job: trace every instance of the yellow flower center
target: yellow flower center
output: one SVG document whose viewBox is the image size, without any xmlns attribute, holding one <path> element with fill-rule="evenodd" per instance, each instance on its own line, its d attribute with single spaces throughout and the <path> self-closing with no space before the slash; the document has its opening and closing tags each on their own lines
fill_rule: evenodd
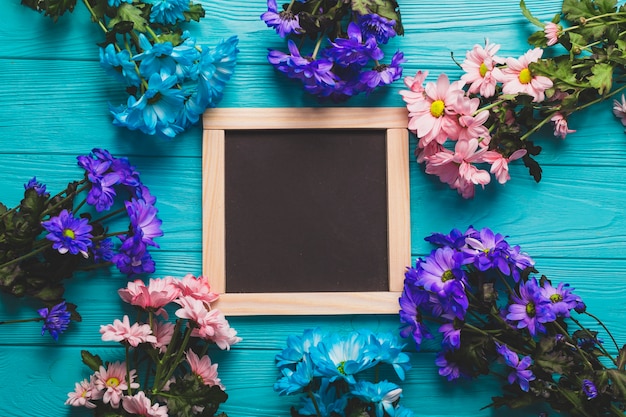
<svg viewBox="0 0 626 417">
<path fill-rule="evenodd" d="M 109 387 L 117 387 L 119 384 L 120 383 L 119 379 L 115 377 L 112 377 L 107 379 L 106 384 Z"/>
<path fill-rule="evenodd" d="M 536 313 L 536 311 L 534 303 L 531 302 L 526 305 L 526 312 L 529 317 L 534 317 Z"/>
<path fill-rule="evenodd" d="M 441 277 L 442 282 L 445 282 L 451 280 L 455 278 L 453 273 L 449 270 L 446 270 Z"/>
<path fill-rule="evenodd" d="M 479 69 L 479 73 L 481 77 L 484 77 L 485 75 L 488 71 L 488 69 L 484 62 L 480 65 Z"/>
<path fill-rule="evenodd" d="M 345 362 L 346 361 L 342 362 L 338 365 L 337 369 L 342 375 L 346 375 L 344 367 L 345 363 Z"/>
<path fill-rule="evenodd" d="M 66 229 L 64 229 L 63 234 L 64 237 L 68 237 L 72 239 L 75 239 L 75 235 L 74 231 L 68 228 Z"/>
<path fill-rule="evenodd" d="M 563 298 L 561 294 L 554 294 L 550 296 L 550 300 L 554 303 L 560 302 L 563 301 Z"/>
<path fill-rule="evenodd" d="M 435 100 L 431 105 L 430 112 L 433 117 L 441 117 L 444 111 L 445 105 L 445 103 L 441 100 Z"/>
<path fill-rule="evenodd" d="M 528 68 L 524 68 L 524 69 L 520 71 L 520 73 L 518 77 L 519 81 L 523 84 L 527 84 L 531 82 L 532 76 L 530 71 Z"/>
</svg>

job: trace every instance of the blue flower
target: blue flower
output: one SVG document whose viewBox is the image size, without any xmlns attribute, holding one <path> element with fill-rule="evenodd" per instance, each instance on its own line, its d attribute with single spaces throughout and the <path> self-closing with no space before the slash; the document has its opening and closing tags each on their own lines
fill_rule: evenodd
<svg viewBox="0 0 626 417">
<path fill-rule="evenodd" d="M 92 246 L 91 235 L 92 228 L 87 219 L 74 218 L 70 212 L 64 209 L 58 216 L 51 217 L 48 221 L 41 222 L 44 229 L 48 231 L 46 238 L 53 242 L 52 248 L 57 250 L 62 254 L 69 253 L 73 255 L 80 253 L 86 258 L 88 257 L 88 249 Z"/>
<path fill-rule="evenodd" d="M 391 417 L 395 416 L 394 404 L 400 399 L 403 390 L 395 384 L 385 380 L 375 384 L 361 379 L 352 389 L 351 394 L 368 403 L 373 403 L 376 409 L 376 417 L 383 417 L 385 412 Z"/>
<path fill-rule="evenodd" d="M 184 21 L 185 19 L 184 12 L 189 11 L 189 0 L 144 0 L 144 2 L 152 5 L 151 9 L 150 18 L 151 22 L 167 25 L 174 24 L 179 20 Z"/>
<path fill-rule="evenodd" d="M 218 43 L 212 51 L 208 48 L 203 48 L 199 63 L 198 90 L 199 99 L 204 107 L 213 107 L 217 105 L 222 97 L 224 88 L 226 84 L 232 77 L 236 64 L 236 56 L 239 51 L 237 47 L 238 39 L 235 35 Z"/>
<path fill-rule="evenodd" d="M 298 415 L 329 417 L 344 416 L 348 400 L 346 395 L 343 395 L 337 398 L 337 391 L 335 387 L 330 384 L 328 380 L 324 379 L 321 382 L 319 391 L 311 393 L 315 401 L 315 406 L 311 397 L 302 397 L 301 402 L 301 407 L 298 411 Z"/>
<path fill-rule="evenodd" d="M 24 188 L 25 190 L 34 189 L 37 195 L 40 196 L 45 197 L 50 195 L 46 191 L 46 185 L 42 183 L 37 181 L 36 176 L 34 177 L 27 182 L 29 183 L 24 184 Z"/>
<path fill-rule="evenodd" d="M 401 351 L 406 345 L 401 343 L 395 335 L 388 333 L 375 334 L 371 333 L 369 336 L 369 345 L 367 348 L 367 353 L 372 361 L 379 363 L 386 363 L 391 365 L 400 379 L 404 381 L 405 372 L 411 369 L 410 359 L 409 355 Z"/>
<path fill-rule="evenodd" d="M 593 381 L 587 379 L 583 379 L 582 384 L 582 390 L 584 395 L 586 396 L 587 400 L 590 400 L 595 398 L 598 396 L 598 392 L 596 387 Z"/>
<path fill-rule="evenodd" d="M 133 0 L 107 0 L 109 6 L 112 7 L 119 7 L 123 2 L 130 3 L 132 4 Z"/>
<path fill-rule="evenodd" d="M 395 37 L 397 34 L 395 30 L 396 21 L 387 19 L 377 14 L 368 14 L 359 16 L 358 24 L 364 36 L 367 37 L 374 36 L 378 43 L 386 44 L 390 38 Z"/>
<path fill-rule="evenodd" d="M 38 314 L 43 318 L 44 322 L 42 329 L 42 337 L 47 330 L 56 342 L 60 334 L 67 330 L 70 320 L 71 313 L 67 311 L 67 307 L 65 301 L 64 301 L 50 308 L 43 308 L 38 310 Z"/>
<path fill-rule="evenodd" d="M 277 7 L 276 0 L 268 0 L 267 3 L 268 11 L 261 15 L 261 19 L 265 22 L 268 27 L 274 28 L 281 38 L 293 33 L 298 33 L 303 29 L 301 29 L 298 16 L 289 11 L 284 11 L 278 12 Z"/>
<path fill-rule="evenodd" d="M 294 370 L 284 366 L 281 370 L 283 376 L 274 384 L 273 388 L 281 395 L 289 395 L 295 393 L 300 392 L 310 385 L 314 377 L 313 365 L 308 355 L 305 355 L 296 365 Z"/>
<path fill-rule="evenodd" d="M 532 360 L 530 356 L 525 356 L 520 361 L 518 354 L 512 351 L 505 345 L 496 342 L 496 350 L 503 358 L 507 366 L 508 366 L 514 369 L 508 376 L 508 382 L 512 384 L 517 381 L 523 391 L 528 392 L 529 390 L 529 382 L 537 379 L 529 368 L 532 364 Z"/>
<path fill-rule="evenodd" d="M 100 66 L 109 74 L 121 81 L 123 81 L 129 86 L 138 86 L 141 84 L 141 80 L 137 71 L 137 67 L 135 63 L 131 61 L 130 53 L 126 50 L 123 50 L 119 52 L 116 51 L 114 44 L 109 44 L 104 48 L 100 48 Z"/>
<path fill-rule="evenodd" d="M 412 410 L 411 410 L 401 405 L 397 405 L 395 409 L 395 413 L 394 417 L 414 417 L 415 415 Z"/>
<path fill-rule="evenodd" d="M 316 347 L 311 349 L 311 358 L 316 366 L 315 371 L 316 375 L 328 378 L 330 382 L 340 379 L 352 384 L 356 383 L 354 375 L 363 370 L 371 367 L 375 364 L 364 354 L 368 341 L 365 336 L 357 332 L 352 332 L 347 337 L 343 338 L 336 334 L 320 342 Z"/>
<path fill-rule="evenodd" d="M 364 43 L 361 30 L 356 23 L 352 22 L 348 26 L 347 31 L 348 39 L 338 38 L 334 42 L 330 42 L 332 46 L 324 50 L 325 56 L 331 59 L 340 66 L 348 66 L 354 64 L 363 67 L 368 63 L 370 59 L 379 60 L 384 57 L 384 53 L 378 46 L 375 37 L 367 37 Z"/>
<path fill-rule="evenodd" d="M 312 348 L 316 347 L 319 343 L 327 337 L 327 333 L 322 331 L 319 327 L 314 329 L 308 329 L 304 331 L 302 336 L 293 335 L 289 335 L 287 339 L 287 347 L 276 356 L 276 366 L 280 368 L 300 362 L 308 354 Z"/>
</svg>

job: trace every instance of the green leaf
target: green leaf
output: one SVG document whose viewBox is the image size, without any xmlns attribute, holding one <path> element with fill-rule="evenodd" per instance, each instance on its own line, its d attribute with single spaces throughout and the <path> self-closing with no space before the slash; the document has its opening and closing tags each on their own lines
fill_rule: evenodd
<svg viewBox="0 0 626 417">
<path fill-rule="evenodd" d="M 595 8 L 591 0 L 564 0 L 563 2 L 562 11 L 565 15 L 566 19 L 579 24 L 581 17 L 586 18 L 599 14 Z"/>
<path fill-rule="evenodd" d="M 524 0 L 520 0 L 520 7 L 522 11 L 522 14 L 533 24 L 543 29 L 545 26 L 545 24 L 535 17 L 534 17 L 530 11 L 526 6 Z"/>
<path fill-rule="evenodd" d="M 616 11 L 617 9 L 617 0 L 596 0 L 595 3 L 597 7 L 600 14 L 612 13 Z"/>
<path fill-rule="evenodd" d="M 117 15 L 109 21 L 108 26 L 109 29 L 113 28 L 119 23 L 125 21 L 132 22 L 135 30 L 142 32 L 146 32 L 148 24 L 146 20 L 143 16 L 143 12 L 141 9 L 143 5 L 136 6 L 132 4 L 128 3 L 121 3 L 121 5 L 119 6 Z"/>
<path fill-rule="evenodd" d="M 626 345 L 624 345 L 619 351 L 617 359 L 617 369 L 623 371 L 625 370 L 626 366 Z"/>
<path fill-rule="evenodd" d="M 529 44 L 535 47 L 546 48 L 547 46 L 547 39 L 543 30 L 540 30 L 535 32 L 529 36 L 528 41 Z"/>
<path fill-rule="evenodd" d="M 403 27 L 401 21 L 399 6 L 396 0 L 351 0 L 350 2 L 352 10 L 358 14 L 363 15 L 375 13 L 390 20 L 394 20 L 396 23 L 395 29 L 398 35 L 403 35 L 404 33 Z"/>
<path fill-rule="evenodd" d="M 200 4 L 191 4 L 189 10 L 183 12 L 184 17 L 187 22 L 192 21 L 190 20 L 198 21 L 202 18 L 205 17 L 205 11 L 202 5 Z"/>
<path fill-rule="evenodd" d="M 168 409 L 170 415 L 175 415 L 179 417 L 191 417 L 195 416 L 204 417 L 213 417 L 217 411 L 220 404 L 226 401 L 228 397 L 226 393 L 218 386 L 210 386 L 204 385 L 201 379 L 195 376 L 190 376 L 183 378 L 176 378 L 176 381 L 170 384 L 170 388 L 168 392 Z M 202 412 L 198 414 L 194 414 L 193 409 L 193 405 L 202 405 L 204 408 Z"/>
<path fill-rule="evenodd" d="M 92 354 L 86 350 L 81 350 L 81 352 L 82 362 L 88 366 L 94 372 L 99 370 L 100 366 L 103 366 L 103 362 L 101 358 L 97 355 Z"/>
<path fill-rule="evenodd" d="M 610 379 L 613 390 L 618 398 L 622 400 L 626 399 L 626 372 L 615 369 L 610 369 L 606 371 Z"/>
<path fill-rule="evenodd" d="M 592 87 L 597 89 L 598 92 L 601 96 L 607 93 L 611 90 L 612 84 L 613 71 L 614 67 L 610 64 L 606 63 L 599 63 L 590 68 L 593 75 L 589 76 L 588 79 Z"/>
<path fill-rule="evenodd" d="M 43 11 L 45 16 L 51 17 L 54 22 L 67 11 L 71 12 L 74 10 L 77 0 L 22 0 L 21 4 L 34 10 L 39 11 Z"/>
</svg>

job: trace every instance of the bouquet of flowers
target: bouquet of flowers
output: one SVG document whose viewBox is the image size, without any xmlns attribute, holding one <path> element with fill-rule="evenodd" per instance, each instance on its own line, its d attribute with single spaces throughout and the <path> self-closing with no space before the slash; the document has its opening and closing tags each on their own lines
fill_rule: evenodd
<svg viewBox="0 0 626 417">
<path fill-rule="evenodd" d="M 211 291 L 207 278 L 189 274 L 181 279 L 170 277 L 150 279 L 147 286 L 142 280 L 135 280 L 118 291 L 123 301 L 137 308 L 138 320 L 132 324 L 126 315 L 110 324 L 101 326 L 102 340 L 119 342 L 124 346 L 125 357 L 123 361 L 105 362 L 97 355 L 82 350 L 82 360 L 94 373 L 87 378 L 75 384 L 75 391 L 69 393 L 65 404 L 93 409 L 94 416 L 121 417 L 133 416 L 172 417 L 211 417 L 216 415 L 220 404 L 226 401 L 227 397 L 217 371 L 218 364 L 212 362 L 207 353 L 210 346 L 215 345 L 225 351 L 241 340 L 219 309 L 211 309 L 211 303 L 217 300 L 219 296 Z M 176 322 L 169 321 L 167 309 L 175 307 Z"/>
<path fill-rule="evenodd" d="M 10 209 L 0 202 L 0 290 L 18 297 L 28 296 L 42 301 L 49 306 L 39 311 L 40 317 L 33 319 L 45 321 L 44 328 L 56 339 L 59 333 L 66 329 L 70 310 L 78 320 L 74 305 L 63 301 L 64 287 L 63 282 L 79 271 L 115 265 L 119 271 L 130 277 L 137 274 L 154 272 L 155 266 L 148 249 L 159 245 L 154 240 L 163 234 L 155 205 L 156 199 L 142 182 L 139 173 L 126 158 L 113 156 L 105 149 L 94 149 L 90 154 L 76 157 L 83 172 L 82 179 L 70 182 L 65 189 L 54 195 L 49 194 L 46 186 L 34 177 L 24 185 L 24 197 L 18 205 Z M 118 230 L 120 214 L 128 223 L 122 230 Z"/>
<path fill-rule="evenodd" d="M 345 100 L 360 93 L 370 93 L 378 87 L 390 84 L 402 76 L 401 64 L 405 61 L 402 52 L 396 51 L 389 64 L 381 63 L 384 53 L 379 46 L 387 43 L 391 37 L 404 34 L 397 2 L 393 0 L 347 0 L 293 0 L 283 5 L 282 10 L 278 10 L 276 0 L 267 0 L 268 10 L 260 16 L 268 27 L 274 28 L 279 36 L 287 39 L 288 54 L 278 50 L 269 50 L 268 61 L 278 70 L 290 78 L 300 80 L 305 91 L 322 99 L 328 98 L 336 102 Z"/>
<path fill-rule="evenodd" d="M 403 393 L 400 386 L 388 380 L 378 380 L 379 369 L 384 363 L 392 368 L 399 379 L 403 380 L 407 370 L 411 368 L 409 355 L 401 351 L 404 347 L 394 335 L 385 333 L 375 334 L 367 330 L 352 332 L 346 335 L 336 334 L 327 334 L 318 328 L 305 330 L 301 336 L 292 335 L 287 338 L 287 347 L 276 356 L 276 364 L 282 375 L 274 385 L 274 390 L 281 395 L 303 394 L 299 410 L 292 408 L 291 413 L 293 417 L 311 416 L 322 417 L 344 416 L 379 417 L 412 417 L 414 412 L 398 404 Z M 366 371 L 374 368 L 374 373 Z"/>
<path fill-rule="evenodd" d="M 139 130 L 146 134 L 173 137 L 197 122 L 205 109 L 216 106 L 222 98 L 225 85 L 231 78 L 235 65 L 238 39 L 234 36 L 221 41 L 212 49 L 197 44 L 195 38 L 182 29 L 182 24 L 193 20 L 198 21 L 206 15 L 202 4 L 186 0 L 82 0 L 92 19 L 103 31 L 105 35 L 100 47 L 100 63 L 104 70 L 123 84 L 128 94 L 127 102 L 119 106 L 110 106 L 114 126 L 123 126 L 131 130 Z M 67 11 L 72 12 L 78 0 L 22 0 L 22 4 L 49 16 L 55 21 Z"/>
<path fill-rule="evenodd" d="M 447 235 L 435 233 L 425 239 L 437 247 L 424 259 L 418 259 L 415 266 L 407 270 L 404 289 L 400 301 L 401 336 L 411 336 L 419 347 L 425 338 L 434 337 L 428 322 L 436 324 L 441 337 L 441 350 L 435 359 L 440 374 L 450 381 L 462 378 L 475 378 L 482 374 L 491 374 L 504 378 L 505 395 L 493 397 L 492 406 L 520 407 L 535 403 L 547 403 L 552 409 L 583 417 L 616 416 L 623 417 L 626 404 L 626 345 L 620 348 L 607 327 L 586 309 L 585 303 L 566 282 L 554 283 L 544 276 L 537 277 L 533 259 L 517 246 L 511 246 L 504 237 L 486 228 L 478 230 L 471 227 L 464 232 L 454 229 Z M 613 347 L 606 347 L 598 332 L 583 326 L 577 315 L 587 315 L 610 336 Z"/>
<path fill-rule="evenodd" d="M 564 0 L 561 11 L 551 22 L 543 23 L 533 16 L 521 0 L 523 15 L 542 29 L 530 36 L 529 43 L 535 47 L 518 58 L 498 56 L 500 45 L 486 41 L 484 46 L 476 45 L 469 51 L 460 66 L 465 71 L 459 80 L 451 82 L 446 74 L 439 75 L 436 82 L 423 83 L 429 73 L 420 71 L 404 80 L 409 90 L 400 91 L 409 112 L 408 128 L 419 138 L 416 154 L 418 162 L 424 162 L 426 173 L 435 175 L 465 198 L 473 198 L 475 185 L 484 186 L 490 183 L 492 173 L 501 185 L 510 179 L 508 163 L 521 158 L 536 182 L 540 182 L 542 171 L 534 157 L 542 150 L 529 139 L 545 125 L 552 124 L 554 136 L 564 138 L 575 131 L 568 127 L 568 120 L 573 113 L 610 98 L 623 91 L 626 86 L 616 83 L 624 74 L 626 47 L 626 6 L 616 7 L 616 0 Z M 614 100 L 614 113 L 626 126 L 626 102 L 623 97 L 621 101 Z M 555 48 L 566 53 L 552 57 L 543 57 L 545 47 Z"/>
</svg>

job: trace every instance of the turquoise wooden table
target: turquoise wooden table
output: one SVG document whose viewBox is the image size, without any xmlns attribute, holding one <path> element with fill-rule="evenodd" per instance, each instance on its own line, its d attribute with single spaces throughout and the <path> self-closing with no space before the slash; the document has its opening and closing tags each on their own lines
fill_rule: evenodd
<svg viewBox="0 0 626 417">
<path fill-rule="evenodd" d="M 106 104 L 125 101 L 121 87 L 99 68 L 97 44 L 101 35 L 80 4 L 72 15 L 63 16 L 56 24 L 19 4 L 19 0 L 3 0 L 0 15 L 0 142 L 0 199 L 10 207 L 19 201 L 25 183 L 34 175 L 54 191 L 79 175 L 74 158 L 98 146 L 130 158 L 157 199 L 165 233 L 153 254 L 158 267 L 154 276 L 200 274 L 202 268 L 201 127 L 196 127 L 170 141 L 149 137 L 112 126 Z M 455 227 L 488 227 L 508 236 L 536 259 L 538 269 L 553 279 L 568 281 L 624 343 L 626 308 L 626 217 L 626 138 L 607 101 L 581 113 L 569 123 L 578 132 L 561 141 L 546 129 L 536 140 L 544 149 L 539 158 L 545 178 L 537 185 L 520 163 L 512 165 L 512 181 L 503 186 L 494 183 L 471 200 L 465 200 L 425 173 L 413 160 L 410 164 L 412 257 L 422 256 L 431 250 L 422 237 L 432 232 L 447 232 Z M 5 416 L 88 416 L 86 412 L 63 405 L 75 382 L 89 375 L 80 359 L 80 350 L 87 348 L 104 356 L 114 355 L 117 348 L 100 340 L 99 326 L 119 317 L 122 306 L 115 290 L 125 285 L 124 277 L 114 272 L 98 272 L 69 282 L 67 297 L 78 302 L 83 318 L 56 342 L 39 334 L 39 324 L 0 327 L 0 415 Z M 461 74 L 449 55 L 460 57 L 475 44 L 483 44 L 485 36 L 502 46 L 501 53 L 515 57 L 530 49 L 525 39 L 534 30 L 521 15 L 517 1 L 445 0 L 438 2 L 407 0 L 400 4 L 406 35 L 392 40 L 389 49 L 401 48 L 407 59 L 403 75 L 414 75 L 418 69 L 430 71 L 429 82 L 443 72 L 456 79 Z M 233 317 L 229 320 L 244 340 L 229 352 L 214 352 L 229 399 L 222 408 L 231 417 L 287 416 L 294 399 L 279 396 L 271 389 L 277 375 L 273 356 L 283 348 L 287 336 L 317 325 L 332 332 L 366 328 L 376 331 L 397 331 L 399 324 L 397 315 L 345 315 L 322 317 L 269 316 Z M 266 64 L 266 48 L 281 48 L 282 42 L 259 18 L 266 6 L 264 1 L 218 0 L 202 2 L 209 16 L 190 28 L 200 43 L 215 44 L 218 39 L 236 35 L 240 38 L 238 65 L 220 106 L 240 108 L 244 118 L 246 107 L 311 107 L 319 104 Z M 481 410 L 500 389 L 495 381 L 450 384 L 440 377 L 433 362 L 436 350 L 426 348 L 412 354 L 413 367 L 405 380 L 403 404 L 422 416 L 513 416 L 508 410 Z M 353 98 L 346 106 L 403 107 L 399 91 L 405 87 L 400 82 L 368 96 Z M 20 302 L 0 294 L 0 320 L 30 316 L 37 303 Z M 529 0 L 526 5 L 543 21 L 549 21 L 561 5 L 557 0 Z"/>
</svg>

